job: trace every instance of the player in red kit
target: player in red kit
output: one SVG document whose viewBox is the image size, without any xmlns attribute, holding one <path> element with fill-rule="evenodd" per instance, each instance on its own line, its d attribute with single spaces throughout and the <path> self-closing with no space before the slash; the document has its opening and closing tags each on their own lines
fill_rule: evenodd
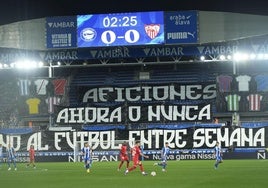
<svg viewBox="0 0 268 188">
<path fill-rule="evenodd" d="M 129 165 L 129 160 L 128 153 L 127 149 L 128 150 L 127 142 L 124 142 L 121 147 L 120 152 L 120 160 L 121 160 L 119 165 L 118 167 L 118 171 L 120 170 L 124 162 L 126 161 L 126 166 L 128 169 Z"/>
<path fill-rule="evenodd" d="M 29 151 L 29 163 L 27 165 L 28 168 L 32 163 L 34 170 L 36 168 L 35 163 L 35 152 L 34 147 L 35 146 L 31 145 Z"/>
<path fill-rule="evenodd" d="M 148 158 L 150 157 L 145 155 L 141 152 L 140 145 L 140 141 L 136 141 L 135 144 L 136 145 L 132 148 L 131 153 L 133 162 L 133 166 L 129 168 L 125 171 L 125 175 L 134 170 L 139 164 L 140 170 L 142 173 L 142 175 L 147 175 L 147 174 L 144 170 L 142 162 L 140 160 L 140 156 L 142 156 L 146 158 Z"/>
</svg>

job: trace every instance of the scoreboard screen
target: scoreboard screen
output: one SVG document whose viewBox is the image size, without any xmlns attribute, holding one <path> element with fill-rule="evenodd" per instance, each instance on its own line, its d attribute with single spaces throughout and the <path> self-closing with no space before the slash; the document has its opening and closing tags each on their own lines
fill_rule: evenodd
<svg viewBox="0 0 268 188">
<path fill-rule="evenodd" d="M 164 13 L 161 11 L 155 11 L 153 12 L 141 12 L 123 13 L 105 14 L 83 15 L 77 15 L 77 47 L 99 47 L 114 46 L 135 45 L 164 44 Z"/>
</svg>

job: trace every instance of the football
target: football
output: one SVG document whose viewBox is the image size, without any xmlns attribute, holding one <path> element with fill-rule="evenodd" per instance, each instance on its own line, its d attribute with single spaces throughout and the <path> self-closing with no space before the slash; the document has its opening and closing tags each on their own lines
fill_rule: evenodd
<svg viewBox="0 0 268 188">
<path fill-rule="evenodd" d="M 151 176 L 156 176 L 156 172 L 154 171 L 152 171 L 151 174 Z"/>
</svg>

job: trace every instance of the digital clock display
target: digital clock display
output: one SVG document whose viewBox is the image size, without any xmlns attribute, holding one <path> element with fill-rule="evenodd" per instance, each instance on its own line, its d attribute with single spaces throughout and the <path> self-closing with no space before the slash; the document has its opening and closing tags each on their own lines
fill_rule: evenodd
<svg viewBox="0 0 268 188">
<path fill-rule="evenodd" d="M 104 14 L 85 15 L 81 15 L 77 16 L 77 36 L 78 47 L 97 47 L 114 46 L 135 45 L 160 44 L 164 43 L 164 15 L 162 11 L 155 12 L 144 12 L 126 13 Z"/>
</svg>

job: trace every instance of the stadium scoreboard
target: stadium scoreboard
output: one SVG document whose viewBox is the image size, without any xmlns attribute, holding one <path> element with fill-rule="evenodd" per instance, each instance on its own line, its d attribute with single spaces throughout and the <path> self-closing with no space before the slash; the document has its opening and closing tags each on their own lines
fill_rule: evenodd
<svg viewBox="0 0 268 188">
<path fill-rule="evenodd" d="M 46 36 L 47 48 L 79 48 L 98 47 L 121 46 L 148 45 L 154 44 L 154 45 L 171 43 L 195 43 L 198 41 L 197 28 L 197 11 L 170 12 L 156 11 L 152 11 L 150 12 L 136 12 L 122 13 L 100 14 L 81 15 L 64 17 L 52 17 L 46 18 Z"/>
<path fill-rule="evenodd" d="M 78 16 L 77 19 L 78 26 L 77 29 L 77 35 L 78 47 L 91 47 L 114 46 L 137 45 L 156 44 L 160 44 L 164 43 L 164 33 L 163 12 L 137 12 L 135 13 L 130 13 L 108 14 Z"/>
</svg>

